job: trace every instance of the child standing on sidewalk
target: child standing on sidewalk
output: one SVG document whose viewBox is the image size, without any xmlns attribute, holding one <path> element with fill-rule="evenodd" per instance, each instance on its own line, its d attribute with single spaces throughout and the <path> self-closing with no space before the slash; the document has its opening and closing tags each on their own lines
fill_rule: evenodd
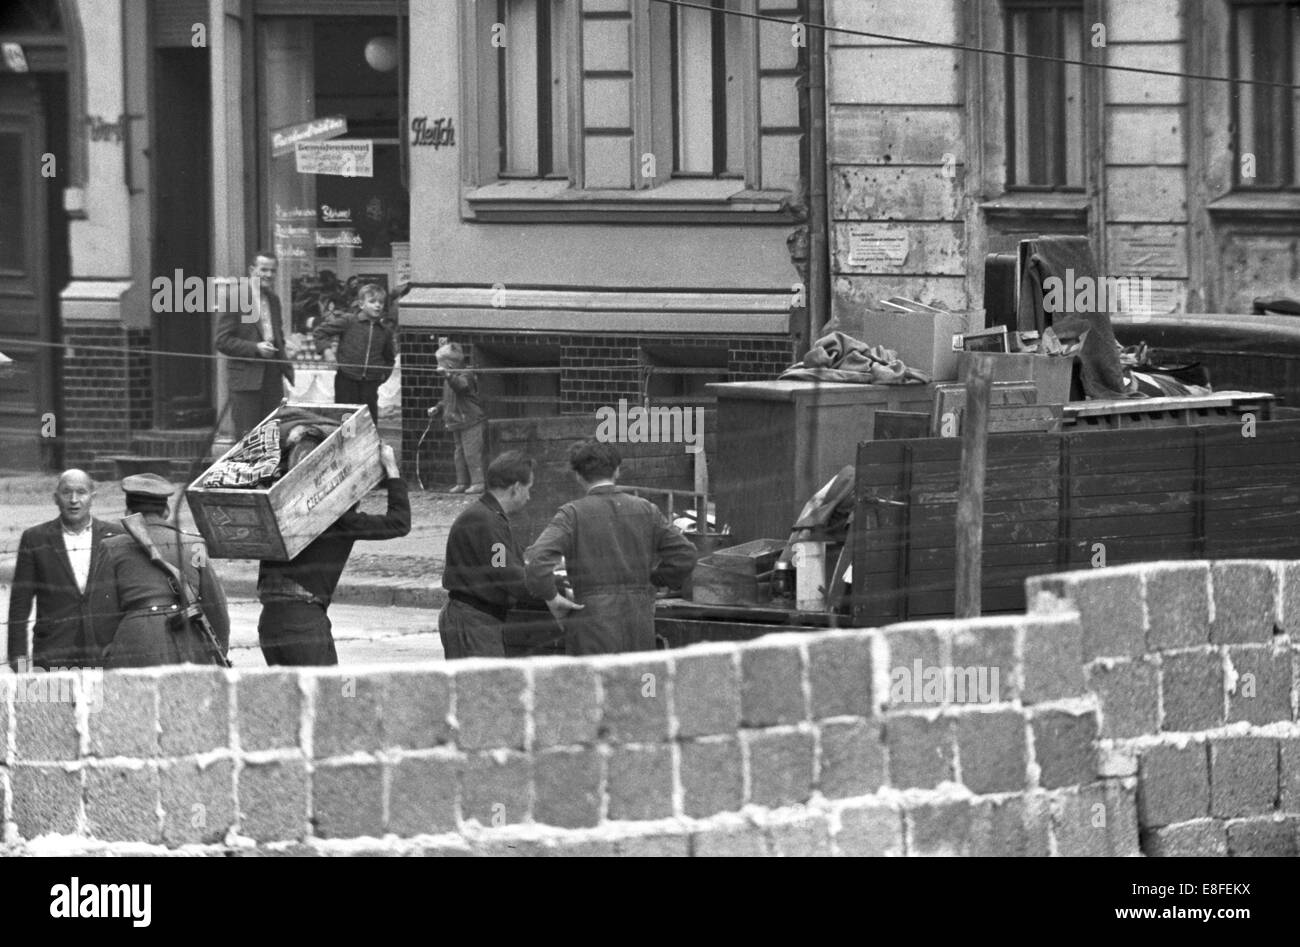
<svg viewBox="0 0 1300 947">
<path fill-rule="evenodd" d="M 358 311 L 332 314 L 312 331 L 318 353 L 337 341 L 335 388 L 335 404 L 366 403 L 377 428 L 379 423 L 378 406 L 378 389 L 388 378 L 395 364 L 396 344 L 394 327 L 384 317 L 387 295 L 385 290 L 377 284 L 367 283 L 358 290 Z"/>
<path fill-rule="evenodd" d="M 429 417 L 442 416 L 445 429 L 452 432 L 455 442 L 455 462 L 457 483 L 449 492 L 475 494 L 482 493 L 484 489 L 484 437 L 486 425 L 485 416 L 478 394 L 476 375 L 465 367 L 465 359 L 461 346 L 440 338 L 440 347 L 435 353 L 440 373 L 444 375 L 443 401 L 429 409 Z"/>
</svg>

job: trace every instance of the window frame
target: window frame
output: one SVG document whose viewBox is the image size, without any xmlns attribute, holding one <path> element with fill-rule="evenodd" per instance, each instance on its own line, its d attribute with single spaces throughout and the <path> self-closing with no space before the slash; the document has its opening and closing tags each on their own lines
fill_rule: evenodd
<svg viewBox="0 0 1300 947">
<path fill-rule="evenodd" d="M 508 178 L 493 170 L 491 157 L 500 114 L 489 102 L 497 96 L 494 57 L 485 54 L 483 24 L 493 22 L 473 0 L 460 0 L 461 71 L 461 113 L 474 129 L 461 152 L 461 215 L 464 220 L 490 222 L 777 223 L 785 225 L 802 220 L 804 211 L 795 205 L 797 190 L 754 187 L 761 176 L 758 107 L 760 77 L 757 32 L 751 27 L 745 31 L 747 53 L 741 97 L 746 110 L 741 149 L 746 168 L 743 176 L 672 175 L 675 159 L 672 147 L 671 92 L 649 66 L 669 50 L 655 47 L 667 39 L 665 7 L 650 0 L 631 0 L 632 138 L 635 155 L 655 154 L 657 177 L 647 180 L 636 174 L 630 188 L 587 188 L 582 57 L 583 17 L 580 0 L 572 0 L 563 47 L 569 60 L 565 65 L 568 96 L 568 174 L 546 178 Z M 757 0 L 728 0 L 746 9 L 757 8 Z M 746 26 L 755 21 L 738 18 Z"/>
<path fill-rule="evenodd" d="M 1290 121 L 1278 152 L 1290 166 L 1276 184 L 1246 184 L 1242 182 L 1241 167 L 1242 142 L 1241 97 L 1237 92 L 1238 69 L 1241 65 L 1239 58 L 1238 28 L 1239 12 L 1246 7 L 1269 8 L 1280 8 L 1292 13 L 1284 19 L 1290 22 L 1290 42 L 1283 45 L 1292 76 L 1297 72 L 1294 48 L 1300 33 L 1300 4 L 1294 0 L 1227 0 L 1227 67 L 1224 74 L 1233 77 L 1229 116 L 1233 165 L 1233 191 L 1241 193 L 1300 192 L 1300 163 L 1294 151 L 1294 142 L 1300 130 L 1300 96 L 1293 95 L 1289 113 Z"/>
</svg>

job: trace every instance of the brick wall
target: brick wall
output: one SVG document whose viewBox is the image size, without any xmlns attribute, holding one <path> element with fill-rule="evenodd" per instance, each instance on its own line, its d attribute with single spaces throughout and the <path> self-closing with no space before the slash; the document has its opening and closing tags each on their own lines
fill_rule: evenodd
<svg viewBox="0 0 1300 947">
<path fill-rule="evenodd" d="M 153 852 L 184 846 L 197 853 L 660 854 L 1031 855 L 1294 854 L 1300 814 L 1300 737 L 1296 736 L 1294 626 L 1300 622 L 1300 564 L 1251 561 L 1146 565 L 1036 578 L 1028 615 L 767 637 L 742 644 L 706 644 L 676 651 L 582 659 L 485 660 L 380 669 L 218 671 L 175 669 L 114 672 L 101 679 L 69 673 L 0 678 L 0 800 L 6 825 L 5 853 L 72 849 Z M 934 693 L 903 681 L 913 668 L 985 668 L 987 694 Z"/>
<path fill-rule="evenodd" d="M 619 336 L 594 334 L 572 335 L 529 333 L 482 333 L 449 331 L 444 333 L 459 343 L 473 363 L 474 345 L 506 348 L 547 347 L 560 349 L 560 402 L 554 413 L 567 415 L 590 414 L 595 425 L 594 410 L 603 405 L 616 405 L 621 397 L 639 404 L 641 355 L 644 345 L 705 346 L 727 346 L 726 381 L 745 381 L 775 378 L 794 359 L 789 338 L 699 335 L 668 339 L 652 335 Z M 415 471 L 417 444 L 428 423 L 427 409 L 442 398 L 442 381 L 434 374 L 437 333 L 422 330 L 404 333 L 400 342 L 403 371 L 402 412 L 402 445 L 404 469 Z M 420 470 L 423 481 L 430 489 L 444 489 L 455 482 L 452 440 L 438 422 L 430 432 L 421 453 Z M 492 404 L 487 403 L 488 417 L 494 417 Z"/>
<path fill-rule="evenodd" d="M 101 458 L 104 453 L 129 453 L 132 432 L 148 428 L 152 423 L 151 366 L 148 351 L 151 336 L 149 330 L 124 329 L 120 324 L 96 322 L 64 322 L 63 341 L 73 350 L 63 358 L 62 431 L 64 438 L 64 467 L 80 467 L 99 478 L 113 476 L 113 463 Z"/>
</svg>

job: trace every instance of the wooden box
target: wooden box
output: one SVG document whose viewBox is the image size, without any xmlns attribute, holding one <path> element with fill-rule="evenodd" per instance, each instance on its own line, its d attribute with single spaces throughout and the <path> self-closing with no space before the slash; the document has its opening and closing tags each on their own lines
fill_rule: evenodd
<svg viewBox="0 0 1300 947">
<path fill-rule="evenodd" d="M 761 539 L 724 549 L 699 559 L 691 578 L 691 600 L 697 603 L 723 605 L 746 604 L 760 604 L 770 600 L 770 590 L 768 578 L 774 563 L 784 547 L 784 541 L 772 539 Z"/>
<path fill-rule="evenodd" d="M 186 489 L 186 498 L 212 558 L 270 560 L 281 561 L 292 559 L 360 500 L 381 480 L 380 439 L 368 410 L 364 405 L 325 405 L 313 403 L 288 405 L 341 421 L 342 425 L 282 479 L 263 489 L 198 486 L 208 474 L 207 470 Z M 218 461 L 228 458 L 238 444 Z"/>
</svg>

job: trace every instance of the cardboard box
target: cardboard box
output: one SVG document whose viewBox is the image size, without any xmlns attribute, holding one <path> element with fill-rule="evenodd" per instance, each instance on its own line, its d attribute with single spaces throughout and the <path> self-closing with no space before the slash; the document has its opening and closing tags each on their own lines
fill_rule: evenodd
<svg viewBox="0 0 1300 947">
<path fill-rule="evenodd" d="M 949 381 L 957 378 L 957 353 L 952 350 L 952 336 L 984 327 L 983 310 L 971 312 L 926 312 L 904 313 L 885 311 L 869 311 L 843 317 L 839 321 L 840 330 L 871 345 L 878 345 L 894 350 L 905 364 L 930 375 L 933 381 Z"/>
<path fill-rule="evenodd" d="M 992 381 L 1032 381 L 1038 390 L 1038 404 L 1059 404 L 1069 402 L 1074 358 L 1049 356 L 1027 353 L 980 353 L 981 357 L 991 358 L 994 367 Z M 971 358 L 970 353 L 958 352 L 959 378 L 964 378 L 965 366 Z"/>
<path fill-rule="evenodd" d="M 342 425 L 282 478 L 266 488 L 199 487 L 211 466 L 186 489 L 186 497 L 211 558 L 250 559 L 282 561 L 292 559 L 381 481 L 382 469 L 379 457 L 380 437 L 365 405 L 329 405 L 306 403 L 288 405 L 339 420 Z M 237 443 L 221 460 L 234 451 Z"/>
</svg>

